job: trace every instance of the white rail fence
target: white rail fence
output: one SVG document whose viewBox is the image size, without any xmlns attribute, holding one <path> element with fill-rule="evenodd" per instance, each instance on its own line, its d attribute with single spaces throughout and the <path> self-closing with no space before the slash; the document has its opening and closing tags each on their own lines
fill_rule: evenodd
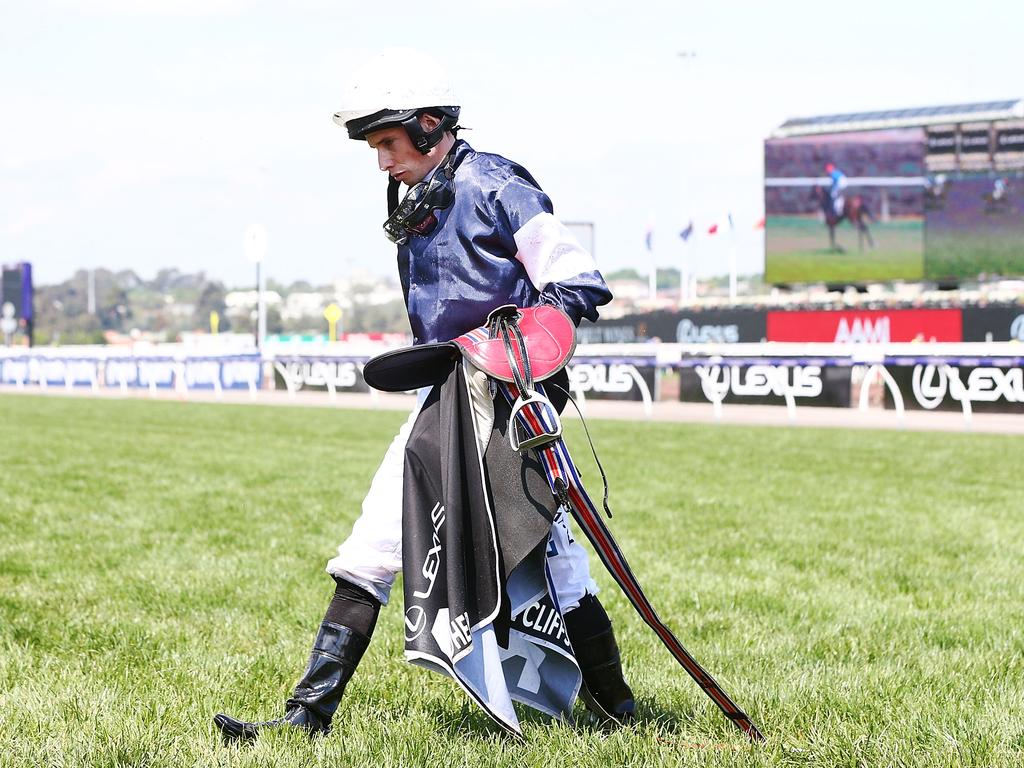
<svg viewBox="0 0 1024 768">
<path fill-rule="evenodd" d="M 649 418 L 658 399 L 677 399 L 709 403 L 718 419 L 726 406 L 744 403 L 774 403 L 785 406 L 790 420 L 796 421 L 798 408 L 827 404 L 863 411 L 881 405 L 890 409 L 901 424 L 908 408 L 927 410 L 956 408 L 962 412 L 966 429 L 977 409 L 1024 413 L 1024 348 L 1019 342 L 964 344 L 656 344 L 580 345 L 569 367 L 570 387 L 584 408 L 588 398 L 636 400 Z M 177 348 L 169 352 L 156 347 L 129 354 L 101 348 L 11 348 L 0 350 L 0 387 L 105 391 L 125 395 L 143 390 L 153 397 L 169 390 L 184 398 L 197 391 L 213 392 L 220 399 L 226 391 L 242 390 L 254 401 L 265 389 L 284 389 L 293 399 L 300 390 L 322 390 L 333 403 L 339 392 L 367 392 L 361 369 L 372 353 L 363 348 L 346 355 L 340 349 L 279 353 L 198 354 Z"/>
</svg>

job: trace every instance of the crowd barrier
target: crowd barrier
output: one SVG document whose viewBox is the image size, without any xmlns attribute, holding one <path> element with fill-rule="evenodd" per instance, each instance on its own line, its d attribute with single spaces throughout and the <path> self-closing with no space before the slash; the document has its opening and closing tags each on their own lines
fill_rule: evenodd
<svg viewBox="0 0 1024 768">
<path fill-rule="evenodd" d="M 726 348 L 691 345 L 663 345 L 676 348 L 679 357 L 666 365 L 680 372 L 680 400 L 709 401 L 720 415 L 723 404 L 732 402 L 784 404 L 793 419 L 797 405 L 849 407 L 865 410 L 875 404 L 893 410 L 901 422 L 906 409 L 933 410 L 960 410 L 968 427 L 974 412 L 1024 413 L 1024 346 L 1016 342 L 972 344 L 897 344 L 885 345 L 785 344 L 730 345 Z M 662 356 L 675 357 L 676 352 L 665 349 Z"/>
<path fill-rule="evenodd" d="M 581 344 L 568 367 L 571 390 L 584 407 L 588 399 L 638 400 L 648 416 L 659 399 L 709 403 L 719 417 L 723 407 L 735 403 L 784 405 L 793 419 L 798 405 L 856 408 L 882 407 L 894 410 L 899 420 L 907 409 L 956 409 L 962 411 L 967 425 L 976 411 L 1024 413 L 1024 346 L 1017 342 L 857 345 L 851 344 L 727 344 Z M 293 397 L 300 391 L 326 391 L 332 399 L 340 392 L 369 392 L 361 370 L 372 354 L 342 354 L 332 351 L 218 355 L 166 354 L 158 348 L 133 355 L 111 352 L 35 349 L 11 349 L 0 352 L 0 383 L 5 386 L 129 391 L 134 390 L 173 390 L 186 398 L 191 391 L 245 390 L 255 400 L 262 389 L 281 389 Z"/>
<path fill-rule="evenodd" d="M 119 353 L 105 354 L 76 354 L 72 352 L 56 353 L 45 348 L 20 351 L 9 350 L 0 355 L 0 384 L 22 387 L 34 385 L 44 389 L 51 387 L 64 387 L 68 389 L 87 387 L 95 391 L 107 388 L 117 388 L 124 392 L 130 389 L 174 389 L 183 394 L 191 390 L 212 390 L 219 393 L 224 390 L 247 389 L 253 396 L 262 385 L 261 360 L 258 354 L 207 355 L 203 356 L 174 356 L 160 353 L 129 355 Z"/>
</svg>

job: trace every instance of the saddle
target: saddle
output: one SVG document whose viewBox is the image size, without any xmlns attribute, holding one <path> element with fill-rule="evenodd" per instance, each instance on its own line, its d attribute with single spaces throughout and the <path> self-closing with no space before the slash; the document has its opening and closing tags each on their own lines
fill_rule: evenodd
<svg viewBox="0 0 1024 768">
<path fill-rule="evenodd" d="M 401 392 L 434 385 L 444 379 L 459 359 L 464 357 L 494 380 L 513 384 L 519 396 L 511 412 L 509 434 L 513 450 L 525 450 L 556 438 L 562 433 L 558 415 L 567 400 L 567 376 L 562 372 L 576 349 L 575 327 L 570 318 L 559 308 L 543 304 L 535 307 L 522 308 L 505 304 L 489 313 L 486 324 L 448 342 L 421 345 L 389 351 L 370 359 L 363 368 L 363 376 L 368 385 L 382 391 Z M 517 416 L 528 404 L 536 404 L 552 415 L 552 424 L 541 434 L 522 439 L 515 425 Z M 535 384 L 552 378 L 561 373 L 562 382 L 555 381 L 555 390 L 565 395 L 554 402 L 535 388 Z"/>
</svg>

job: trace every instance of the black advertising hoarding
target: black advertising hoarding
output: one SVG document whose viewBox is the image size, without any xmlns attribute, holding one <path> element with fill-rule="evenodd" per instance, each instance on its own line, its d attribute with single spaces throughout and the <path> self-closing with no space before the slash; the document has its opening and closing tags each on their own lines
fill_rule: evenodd
<svg viewBox="0 0 1024 768">
<path fill-rule="evenodd" d="M 580 357 L 574 357 L 567 367 L 571 393 L 582 393 L 585 399 L 643 401 L 645 391 L 648 398 L 652 401 L 657 400 L 656 367 L 652 358 L 637 358 L 634 362 L 624 358 L 619 359 Z"/>
<path fill-rule="evenodd" d="M 782 405 L 786 404 L 784 393 L 788 389 L 792 395 L 796 406 L 851 407 L 851 368 L 847 366 L 787 365 L 762 364 L 750 365 L 730 365 L 726 359 L 721 364 L 703 363 L 697 366 L 680 368 L 680 400 L 686 402 L 711 402 L 720 397 L 723 403 Z"/>
<path fill-rule="evenodd" d="M 957 411 L 963 410 L 963 398 L 969 399 L 971 412 L 1024 413 L 1024 368 L 1004 366 L 953 366 L 930 364 L 887 366 L 902 395 L 904 405 L 906 409 Z M 894 408 L 891 391 L 885 388 L 885 404 L 887 408 Z"/>
<path fill-rule="evenodd" d="M 618 319 L 581 324 L 578 334 L 578 343 L 629 343 L 656 340 L 668 343 L 760 343 L 766 336 L 766 311 L 759 309 L 734 308 L 730 309 L 689 310 L 671 312 L 665 311 L 626 316 Z"/>
<path fill-rule="evenodd" d="M 1016 304 L 1009 305 L 970 306 L 962 308 L 963 324 L 963 341 L 968 342 L 1003 341 L 1015 340 L 1024 342 L 1024 305 Z"/>
<path fill-rule="evenodd" d="M 275 368 L 275 389 L 287 389 L 289 382 L 293 390 L 322 391 L 329 391 L 331 384 L 336 392 L 368 392 L 369 388 L 362 376 L 362 370 L 365 358 L 332 358 L 298 357 L 290 358 L 282 356 Z"/>
</svg>

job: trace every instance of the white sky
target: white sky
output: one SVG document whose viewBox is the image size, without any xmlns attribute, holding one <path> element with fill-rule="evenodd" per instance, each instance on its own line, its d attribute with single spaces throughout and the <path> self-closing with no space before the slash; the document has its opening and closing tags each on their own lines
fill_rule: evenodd
<svg viewBox="0 0 1024 768">
<path fill-rule="evenodd" d="M 37 283 L 60 281 L 81 267 L 130 268 L 149 278 L 162 266 L 199 271 L 237 286 L 252 282 L 254 269 L 242 250 L 246 225 L 259 220 L 269 233 L 268 274 L 280 280 L 326 282 L 354 271 L 394 273 L 394 249 L 382 234 L 385 180 L 367 146 L 352 141 L 330 120 L 347 74 L 368 51 L 395 45 L 422 47 L 448 68 L 462 102 L 465 137 L 477 149 L 496 152 L 525 164 L 551 196 L 560 218 L 595 222 L 595 254 L 603 270 L 650 266 L 643 235 L 652 221 L 658 266 L 679 266 L 684 254 L 702 275 L 727 272 L 727 239 L 701 236 L 685 255 L 678 233 L 692 216 L 700 231 L 730 211 L 736 223 L 740 273 L 763 268 L 763 237 L 752 227 L 763 213 L 763 138 L 785 118 L 802 115 L 1024 97 L 1024 1 L 1006 0 L 965 4 L 863 0 L 802 2 L 605 2 L 601 0 L 441 0 L 431 3 L 295 0 L 286 3 L 239 0 L 0 0 L 0 261 L 33 261 Z"/>
</svg>

